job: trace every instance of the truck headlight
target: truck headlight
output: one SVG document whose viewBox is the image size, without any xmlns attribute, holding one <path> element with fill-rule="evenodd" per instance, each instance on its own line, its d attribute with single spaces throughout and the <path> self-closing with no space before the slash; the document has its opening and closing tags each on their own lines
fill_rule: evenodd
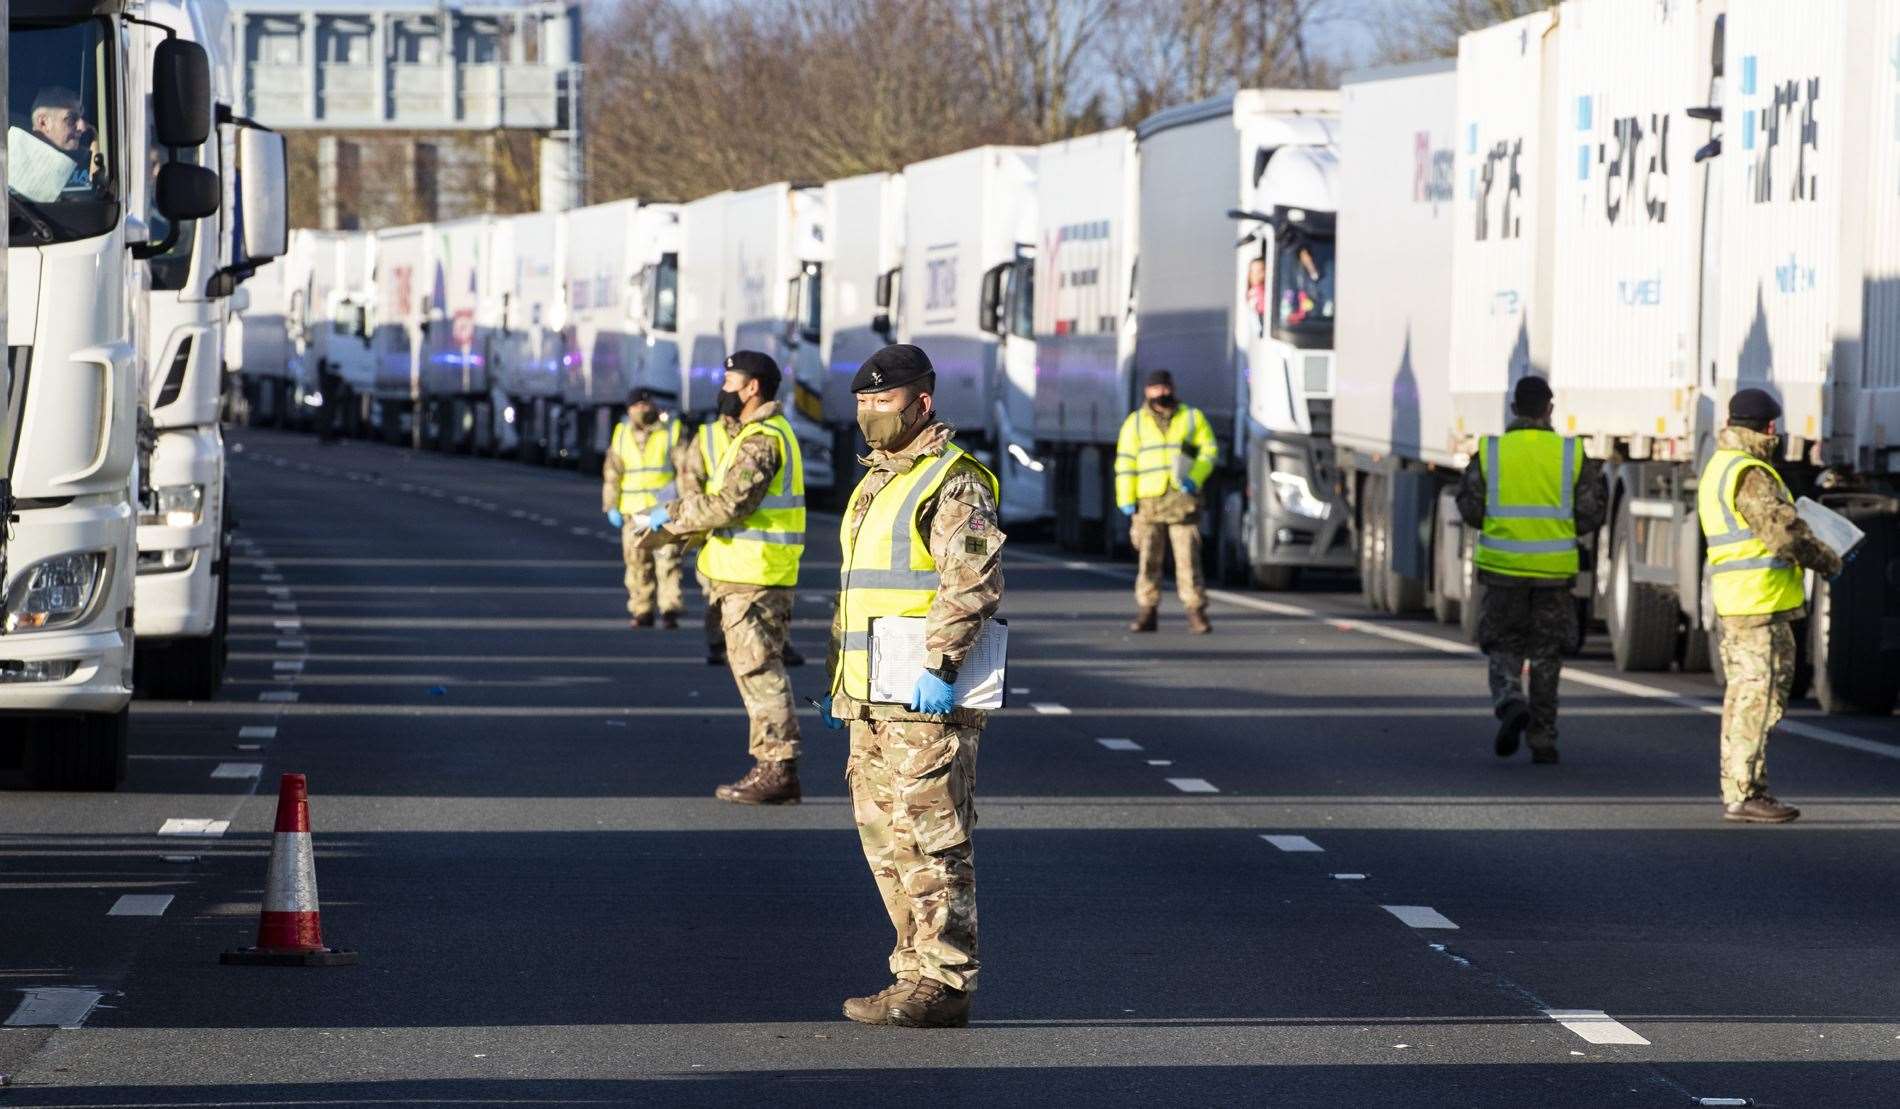
<svg viewBox="0 0 1900 1109">
<path fill-rule="evenodd" d="M 1295 514 L 1317 520 L 1324 520 L 1331 515 L 1332 505 L 1314 494 L 1306 478 L 1301 475 L 1275 471 L 1269 475 L 1276 498 L 1284 509 Z"/>
<path fill-rule="evenodd" d="M 9 593 L 5 626 L 7 632 L 50 629 L 78 622 L 88 614 L 99 589 L 106 565 L 106 554 L 102 550 L 54 556 L 29 566 L 18 575 Z"/>
<path fill-rule="evenodd" d="M 199 483 L 158 487 L 153 489 L 150 504 L 144 507 L 139 521 L 140 525 L 161 525 L 173 527 L 189 527 L 201 522 L 205 487 Z"/>
</svg>

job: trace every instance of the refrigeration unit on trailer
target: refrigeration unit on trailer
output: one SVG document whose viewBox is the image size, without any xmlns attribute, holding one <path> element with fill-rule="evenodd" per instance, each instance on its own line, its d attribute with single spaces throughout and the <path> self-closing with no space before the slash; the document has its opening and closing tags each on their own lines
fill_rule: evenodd
<svg viewBox="0 0 1900 1109">
<path fill-rule="evenodd" d="M 1452 495 L 1465 461 L 1453 421 L 1449 389 L 1453 290 L 1455 154 L 1458 90 L 1456 62 L 1443 61 L 1349 75 L 1344 82 L 1337 227 L 1338 299 L 1333 375 L 1332 436 L 1340 490 L 1351 507 L 1362 594 L 1369 606 L 1396 614 L 1429 604 L 1441 620 L 1456 619 L 1464 592 L 1461 536 Z"/>
<path fill-rule="evenodd" d="M 498 419 L 490 393 L 486 350 L 492 323 L 482 316 L 491 220 L 487 217 L 473 217 L 428 225 L 424 245 L 426 277 L 421 308 L 421 345 L 419 378 L 422 398 L 421 446 L 453 452 L 493 452 L 493 428 Z"/>
<path fill-rule="evenodd" d="M 825 222 L 832 255 L 823 272 L 820 359 L 826 370 L 821 389 L 824 420 L 833 433 L 833 456 L 844 468 L 842 486 L 848 488 L 857 470 L 852 460 L 860 453 L 861 439 L 856 424 L 856 401 L 849 384 L 859 365 L 878 349 L 897 340 L 905 208 L 905 179 L 899 174 L 873 173 L 827 183 L 824 187 Z"/>
<path fill-rule="evenodd" d="M 371 288 L 374 296 L 370 321 L 373 368 L 373 409 L 378 432 L 387 442 L 420 446 L 421 350 L 423 342 L 423 311 L 428 289 L 427 226 L 414 225 L 373 231 L 370 255 Z"/>
<path fill-rule="evenodd" d="M 155 34 L 128 19 L 138 4 L 94 1 L 15 0 L 9 13 L 8 132 L 6 166 L 10 206 L 7 421 L 0 447 L 14 509 L 0 600 L 0 758 L 17 759 L 32 784 L 110 789 L 123 779 L 133 670 L 132 598 L 135 573 L 141 368 L 154 360 L 143 316 L 144 265 L 172 245 L 145 215 L 155 212 L 171 227 L 216 214 L 222 189 L 216 171 L 188 160 L 212 135 L 209 63 L 201 45 Z"/>
<path fill-rule="evenodd" d="M 164 249 L 146 261 L 145 325 L 148 335 L 141 393 L 151 432 L 140 437 L 138 549 L 134 596 L 137 686 L 144 695 L 185 699 L 209 699 L 221 684 L 226 652 L 229 534 L 226 504 L 225 449 L 219 422 L 225 377 L 223 348 L 229 304 L 240 280 L 284 251 L 283 139 L 232 116 L 227 105 L 232 85 L 220 50 L 225 13 L 222 3 L 172 1 L 149 5 L 145 13 L 181 39 L 204 45 L 212 60 L 207 113 L 217 104 L 219 125 L 205 142 L 180 158 L 218 172 L 225 186 L 225 201 L 215 215 L 192 221 L 171 221 L 155 211 L 148 222 Z M 164 34 L 149 25 L 138 25 L 152 47 Z"/>
<path fill-rule="evenodd" d="M 539 212 L 500 218 L 494 223 L 486 288 L 489 300 L 483 314 L 494 322 L 489 349 L 496 450 L 534 464 L 547 458 L 549 413 L 557 407 L 562 394 L 565 320 L 561 250 L 563 214 Z"/>
<path fill-rule="evenodd" d="M 1045 145 L 1037 149 L 1036 209 L 1039 227 L 1035 239 L 1034 357 L 1036 364 L 1033 429 L 1037 453 L 1047 461 L 1055 537 L 1065 549 L 1100 548 L 1117 536 L 1106 524 L 1119 518 L 1114 501 L 1112 466 L 1119 430 L 1134 401 L 1133 367 L 1136 330 L 1133 302 L 1139 208 L 1136 139 L 1131 129 L 1113 130 Z"/>
<path fill-rule="evenodd" d="M 906 193 L 899 338 L 926 350 L 937 374 L 936 410 L 998 476 L 1002 486 L 1001 511 L 1007 521 L 1032 521 L 1049 515 L 1046 464 L 1034 454 L 1035 359 L 1034 290 L 1036 218 L 1036 152 L 1033 148 L 984 146 L 904 167 Z"/>
</svg>

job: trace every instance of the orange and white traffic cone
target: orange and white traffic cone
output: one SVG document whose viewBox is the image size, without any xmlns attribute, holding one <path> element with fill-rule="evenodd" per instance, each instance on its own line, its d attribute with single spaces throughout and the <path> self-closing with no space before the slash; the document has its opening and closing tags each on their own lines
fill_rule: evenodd
<svg viewBox="0 0 1900 1109">
<path fill-rule="evenodd" d="M 219 962 L 228 965 L 329 966 L 356 964 L 356 952 L 325 947 L 322 938 L 305 774 L 288 772 L 282 776 L 272 851 L 268 868 L 256 947 L 225 951 Z"/>
</svg>

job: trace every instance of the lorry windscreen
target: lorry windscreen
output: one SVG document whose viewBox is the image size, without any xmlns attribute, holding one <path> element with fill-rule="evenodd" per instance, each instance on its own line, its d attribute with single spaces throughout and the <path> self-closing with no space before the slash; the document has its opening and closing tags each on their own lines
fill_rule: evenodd
<svg viewBox="0 0 1900 1109">
<path fill-rule="evenodd" d="M 104 234 L 118 225 L 122 183 L 116 179 L 118 131 L 113 43 L 110 23 L 100 18 L 58 23 L 13 21 L 9 28 L 7 163 L 11 242 L 18 246 L 77 240 Z"/>
<path fill-rule="evenodd" d="M 1288 237 L 1278 248 L 1274 269 L 1275 328 L 1281 336 L 1301 346 L 1331 345 L 1314 341 L 1331 336 L 1334 322 L 1335 242 L 1330 236 L 1297 235 Z"/>
</svg>

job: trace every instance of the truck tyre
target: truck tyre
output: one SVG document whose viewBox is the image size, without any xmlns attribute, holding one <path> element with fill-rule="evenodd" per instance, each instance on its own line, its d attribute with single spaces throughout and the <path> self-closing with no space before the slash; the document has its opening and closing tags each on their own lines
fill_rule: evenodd
<svg viewBox="0 0 1900 1109">
<path fill-rule="evenodd" d="M 1294 566 L 1271 564 L 1257 564 L 1252 567 L 1252 579 L 1255 586 L 1263 591 L 1282 592 L 1292 589 L 1297 583 L 1299 575 L 1299 568 Z"/>
<path fill-rule="evenodd" d="M 1893 711 L 1900 681 L 1900 659 L 1881 651 L 1884 608 L 1877 602 L 1878 594 L 1858 595 L 1855 585 L 1878 586 L 1878 581 L 1857 580 L 1852 571 L 1862 562 L 1858 558 L 1837 583 L 1817 577 L 1807 623 L 1810 656 L 1813 661 L 1813 692 L 1822 709 L 1829 714 L 1887 715 Z M 1884 567 L 1885 558 L 1868 559 L 1870 565 Z"/>
<path fill-rule="evenodd" d="M 1616 668 L 1628 672 L 1665 670 L 1675 658 L 1679 614 L 1673 598 L 1664 589 L 1633 580 L 1634 552 L 1630 549 L 1633 520 L 1626 507 L 1619 509 L 1613 544 L 1609 603 L 1606 616 Z"/>
<path fill-rule="evenodd" d="M 30 726 L 25 741 L 25 777 L 30 788 L 56 790 L 112 791 L 122 783 L 126 775 L 129 708 L 110 715 L 96 714 L 42 718 Z"/>
<path fill-rule="evenodd" d="M 1377 476 L 1368 476 L 1361 487 L 1360 511 L 1356 537 L 1357 542 L 1356 559 L 1362 603 L 1368 611 L 1378 611 L 1380 607 L 1378 592 L 1383 577 L 1376 572 L 1378 547 L 1375 514 L 1372 506 L 1377 503 L 1380 482 Z"/>
</svg>

